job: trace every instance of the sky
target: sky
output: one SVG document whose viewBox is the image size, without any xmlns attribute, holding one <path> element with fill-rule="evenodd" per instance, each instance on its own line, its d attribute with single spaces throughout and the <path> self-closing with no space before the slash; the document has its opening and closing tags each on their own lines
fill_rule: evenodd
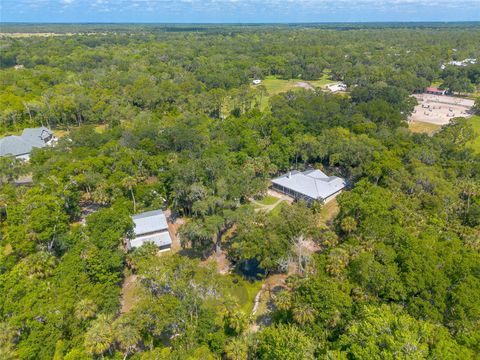
<svg viewBox="0 0 480 360">
<path fill-rule="evenodd" d="M 105 22 L 160 23 L 286 23 L 309 22 L 368 22 L 391 21 L 480 21 L 480 0 L 0 0 L 0 22 Z"/>
</svg>

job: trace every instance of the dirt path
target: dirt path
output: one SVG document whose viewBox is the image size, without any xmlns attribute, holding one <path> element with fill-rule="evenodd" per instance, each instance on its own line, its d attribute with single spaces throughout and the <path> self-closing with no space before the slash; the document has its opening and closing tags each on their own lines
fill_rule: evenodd
<svg viewBox="0 0 480 360">
<path fill-rule="evenodd" d="M 257 207 L 254 211 L 264 211 L 269 212 L 271 211 L 282 202 L 286 201 L 290 203 L 294 200 L 288 196 L 276 192 L 271 194 L 269 189 L 268 194 L 270 195 L 278 198 L 278 200 L 273 204 L 269 205 L 265 205 L 260 203 L 256 201 L 253 198 L 249 200 Z"/>
<path fill-rule="evenodd" d="M 314 91 L 315 89 L 310 83 L 306 82 L 298 82 L 294 85 L 297 87 L 300 87 L 305 89 Z"/>
<path fill-rule="evenodd" d="M 137 301 L 136 292 L 136 285 L 137 275 L 130 275 L 125 278 L 122 286 L 121 295 L 121 313 L 125 313 L 129 311 L 134 305 Z"/>
<path fill-rule="evenodd" d="M 255 297 L 254 304 L 251 314 L 252 323 L 249 328 L 249 332 L 255 332 L 259 330 L 261 326 L 267 326 L 271 324 L 271 318 L 270 313 L 274 310 L 273 295 L 285 287 L 285 282 L 288 276 L 284 274 L 277 274 L 266 278 L 261 288 Z"/>
</svg>

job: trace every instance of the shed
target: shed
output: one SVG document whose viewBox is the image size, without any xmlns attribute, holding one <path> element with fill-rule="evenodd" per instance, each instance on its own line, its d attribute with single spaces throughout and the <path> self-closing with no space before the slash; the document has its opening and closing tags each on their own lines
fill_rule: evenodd
<svg viewBox="0 0 480 360">
<path fill-rule="evenodd" d="M 135 237 L 131 240 L 128 241 L 127 247 L 128 249 L 140 247 L 147 242 L 151 242 L 158 246 L 162 250 L 171 250 L 172 241 L 168 229 L 168 225 L 166 217 L 162 210 L 154 210 L 131 216 L 134 223 L 134 231 Z"/>
</svg>

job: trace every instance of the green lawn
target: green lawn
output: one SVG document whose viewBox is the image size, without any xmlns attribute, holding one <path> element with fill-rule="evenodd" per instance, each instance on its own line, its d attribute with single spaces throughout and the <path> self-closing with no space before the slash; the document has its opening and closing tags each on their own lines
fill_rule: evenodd
<svg viewBox="0 0 480 360">
<path fill-rule="evenodd" d="M 312 86 L 317 87 L 324 87 L 329 84 L 334 83 L 335 83 L 335 81 L 330 79 L 330 77 L 328 73 L 324 73 L 326 74 L 323 74 L 322 78 L 318 80 L 314 80 L 308 81 Z"/>
<path fill-rule="evenodd" d="M 229 293 L 237 300 L 240 307 L 242 311 L 246 314 L 250 314 L 253 308 L 254 304 L 255 297 L 262 285 L 262 282 L 260 281 L 251 282 L 246 280 L 239 276 L 232 276 L 231 278 L 232 282 L 230 287 L 228 289 Z M 239 282 L 235 283 L 232 281 L 236 278 Z"/>
<path fill-rule="evenodd" d="M 476 135 L 475 139 L 468 144 L 478 152 L 480 152 L 480 116 L 476 115 L 478 116 L 474 116 L 469 120 L 473 128 Z"/>
<path fill-rule="evenodd" d="M 259 203 L 263 205 L 272 205 L 276 203 L 276 202 L 280 199 L 274 196 L 268 195 L 262 199 L 257 201 Z"/>
<path fill-rule="evenodd" d="M 297 87 L 297 83 L 302 82 L 308 83 L 314 87 L 323 87 L 328 84 L 334 82 L 328 78 L 330 77 L 327 72 L 320 79 L 316 80 L 310 80 L 308 81 L 300 79 L 288 79 L 290 80 L 279 79 L 274 76 L 268 76 L 262 81 L 262 85 L 264 85 L 267 90 L 268 95 L 262 99 L 260 106 L 262 111 L 268 108 L 268 104 L 269 98 L 275 95 L 286 92 L 292 90 L 299 90 L 303 88 L 298 86 Z"/>
</svg>

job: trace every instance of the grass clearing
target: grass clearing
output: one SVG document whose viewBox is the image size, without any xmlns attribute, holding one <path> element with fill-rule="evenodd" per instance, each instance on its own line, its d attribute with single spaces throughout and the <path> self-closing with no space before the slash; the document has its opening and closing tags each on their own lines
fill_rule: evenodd
<svg viewBox="0 0 480 360">
<path fill-rule="evenodd" d="M 317 80 L 315 80 L 307 81 L 313 86 L 322 88 L 329 84 L 334 83 L 335 81 L 330 79 L 330 77 L 328 73 L 324 73 L 321 78 Z"/>
<path fill-rule="evenodd" d="M 132 309 L 139 300 L 138 294 L 141 289 L 137 283 L 137 275 L 129 275 L 125 277 L 122 287 L 121 296 L 121 313 L 125 313 Z"/>
<path fill-rule="evenodd" d="M 268 76 L 262 81 L 262 85 L 266 88 L 268 95 L 261 99 L 260 107 L 262 111 L 267 110 L 269 103 L 269 98 L 275 95 L 286 92 L 291 90 L 296 91 L 304 88 L 298 84 L 301 83 L 305 83 L 310 85 L 314 87 L 323 87 L 328 84 L 333 82 L 329 77 L 329 73 L 324 73 L 320 79 L 316 80 L 308 80 L 310 81 L 299 79 L 287 79 L 289 80 L 280 79 L 274 76 Z"/>
<path fill-rule="evenodd" d="M 332 199 L 332 200 L 325 204 L 322 208 L 319 214 L 318 220 L 320 225 L 325 226 L 337 216 L 340 210 L 338 203 L 336 199 Z"/>
<path fill-rule="evenodd" d="M 269 214 L 272 216 L 279 216 L 281 214 L 283 206 L 285 206 L 286 202 L 287 201 L 282 201 L 272 210 L 271 210 Z"/>
<path fill-rule="evenodd" d="M 257 201 L 259 203 L 263 205 L 272 205 L 276 203 L 276 202 L 280 199 L 274 196 L 268 195 L 262 199 Z"/>
<path fill-rule="evenodd" d="M 418 121 L 413 121 L 409 123 L 409 130 L 415 133 L 425 133 L 429 135 L 433 135 L 436 132 L 440 130 L 441 126 L 436 124 L 427 123 Z"/>
<path fill-rule="evenodd" d="M 228 289 L 229 294 L 235 298 L 238 302 L 238 304 L 243 312 L 246 314 L 250 314 L 253 308 L 254 304 L 255 297 L 262 285 L 261 281 L 250 282 L 237 275 L 231 277 L 232 284 Z M 234 283 L 235 278 L 238 282 Z"/>
<path fill-rule="evenodd" d="M 471 141 L 468 145 L 473 148 L 476 152 L 480 153 L 480 116 L 478 115 L 477 115 L 470 118 L 469 121 L 472 126 L 474 131 L 476 135 L 475 139 Z"/>
</svg>

